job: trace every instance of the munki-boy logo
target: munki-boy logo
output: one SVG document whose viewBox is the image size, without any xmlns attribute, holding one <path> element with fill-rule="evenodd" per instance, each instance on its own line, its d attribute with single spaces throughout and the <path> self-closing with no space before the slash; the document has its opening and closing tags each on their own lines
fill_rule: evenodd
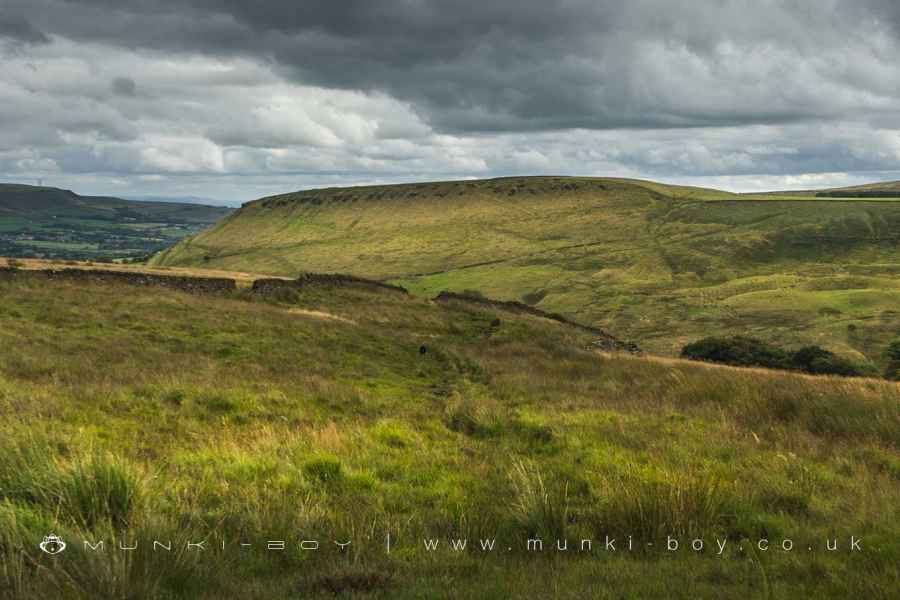
<svg viewBox="0 0 900 600">
<path fill-rule="evenodd" d="M 39 544 L 39 548 L 45 553 L 52 555 L 58 554 L 64 551 L 66 547 L 66 543 L 57 535 L 52 533 L 44 538 L 43 541 Z"/>
<path fill-rule="evenodd" d="M 474 539 L 460 538 L 424 538 L 410 541 L 415 545 L 420 541 L 426 552 L 446 551 L 459 552 L 480 550 L 484 552 L 524 550 L 528 553 L 541 553 L 548 551 L 576 554 L 592 554 L 596 551 L 616 552 L 620 549 L 626 552 L 655 550 L 668 552 L 691 551 L 696 554 L 705 553 L 723 556 L 730 547 L 733 555 L 756 550 L 764 552 L 777 549 L 786 552 L 798 550 L 811 552 L 823 550 L 832 553 L 842 549 L 851 553 L 863 551 L 862 540 L 853 534 L 846 543 L 836 537 L 823 540 L 794 543 L 794 539 L 771 540 L 764 538 L 753 541 L 745 538 L 734 543 L 726 538 L 715 538 L 709 542 L 703 538 L 681 539 L 668 535 L 663 544 L 636 540 L 631 536 L 620 538 L 606 536 L 602 539 L 559 539 L 555 541 L 532 538 L 508 546 L 495 538 Z M 296 548 L 302 551 L 322 551 L 333 546 L 329 542 L 309 539 L 295 541 L 279 540 L 236 541 L 229 543 L 222 539 L 218 541 L 205 540 L 187 541 L 185 547 L 187 551 L 224 551 L 230 548 L 242 550 L 286 551 Z M 154 551 L 173 551 L 173 540 L 123 540 L 83 540 L 83 551 L 103 552 L 107 550 L 136 551 L 141 547 Z M 45 554 L 58 555 L 68 546 L 59 536 L 50 533 L 38 546 Z M 348 540 L 331 540 L 338 552 L 346 552 L 353 542 Z M 388 553 L 399 546 L 389 533 L 385 538 L 383 549 Z"/>
</svg>

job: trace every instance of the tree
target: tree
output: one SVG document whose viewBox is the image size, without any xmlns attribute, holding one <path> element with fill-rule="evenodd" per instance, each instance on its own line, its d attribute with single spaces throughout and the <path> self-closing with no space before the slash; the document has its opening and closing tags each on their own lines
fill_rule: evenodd
<svg viewBox="0 0 900 600">
<path fill-rule="evenodd" d="M 777 369 L 789 369 L 793 367 L 790 357 L 785 351 L 754 338 L 739 336 L 727 337 L 729 338 L 708 337 L 687 345 L 682 350 L 681 355 L 686 358 L 728 364 L 738 366 L 756 366 Z"/>
<path fill-rule="evenodd" d="M 887 348 L 885 352 L 887 358 L 892 361 L 900 361 L 900 338 L 890 343 Z"/>
<path fill-rule="evenodd" d="M 819 346 L 811 345 L 800 349 L 792 354 L 792 361 L 797 369 L 814 374 L 829 374 L 845 376 L 860 376 L 864 374 L 863 369 L 849 360 L 839 356 Z"/>
<path fill-rule="evenodd" d="M 900 381 L 900 339 L 898 339 L 889 344 L 885 352 L 885 354 L 889 361 L 888 365 L 883 376 L 887 379 L 895 381 Z"/>
</svg>

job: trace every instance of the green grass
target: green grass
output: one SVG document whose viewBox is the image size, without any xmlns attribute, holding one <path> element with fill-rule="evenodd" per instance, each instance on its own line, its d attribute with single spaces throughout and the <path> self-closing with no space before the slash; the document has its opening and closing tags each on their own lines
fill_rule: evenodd
<svg viewBox="0 0 900 600">
<path fill-rule="evenodd" d="M 231 212 L 228 208 L 163 202 L 132 202 L 116 198 L 79 196 L 67 190 L 0 183 L 0 255 L 68 259 L 107 259 L 145 257 L 175 242 L 191 233 L 195 233 Z"/>
<path fill-rule="evenodd" d="M 229 297 L 195 296 L 173 291 L 94 283 L 78 285 L 20 273 L 0 283 L 0 583 L 4 597 L 122 598 L 323 597 L 419 598 L 824 597 L 860 594 L 889 599 L 898 577 L 900 520 L 900 385 L 877 380 L 821 378 L 588 352 L 589 333 L 558 323 L 455 301 L 442 303 L 356 287 L 300 289 L 290 303 L 268 303 L 243 290 Z M 199 538 L 260 541 L 286 538 L 295 544 L 282 553 L 235 550 L 201 558 L 189 552 L 90 553 L 78 540 L 159 539 L 182 543 Z M 39 553 L 35 545 L 52 531 L 70 542 L 70 549 L 56 559 Z M 760 538 L 794 538 L 799 550 L 752 552 L 748 541 Z M 698 535 L 708 541 L 705 553 L 664 551 L 669 533 L 685 546 Z M 327 539 L 328 550 L 315 555 L 298 549 L 298 539 Z M 523 542 L 536 534 L 544 538 L 545 553 L 528 553 Z M 657 544 L 628 553 L 623 546 L 628 535 Z M 865 552 L 853 555 L 844 547 L 849 534 L 863 538 Z M 481 552 L 475 541 L 495 536 L 502 545 L 493 553 Z M 465 552 L 447 548 L 447 537 L 470 539 Z M 428 552 L 420 540 L 440 537 L 442 551 Z M 712 550 L 715 536 L 730 540 L 722 557 Z M 592 555 L 573 551 L 586 537 L 594 540 Z M 618 538 L 618 553 L 603 551 L 605 535 Z M 842 551 L 826 552 L 824 539 L 840 537 Z M 572 552 L 554 551 L 557 537 L 565 537 Z M 355 540 L 343 555 L 330 540 Z M 325 312 L 345 320 L 316 317 L 296 309 Z M 389 532 L 395 542 L 390 555 L 381 547 Z"/>
<path fill-rule="evenodd" d="M 154 264 L 218 268 L 293 276 L 302 271 L 343 272 L 402 283 L 418 295 L 430 297 L 442 291 L 477 290 L 491 297 L 523 301 L 605 328 L 656 353 L 676 355 L 684 344 L 705 336 L 741 333 L 792 346 L 820 344 L 851 359 L 884 368 L 883 349 L 899 326 L 900 202 L 882 199 L 835 200 L 796 194 L 748 195 L 630 180 L 542 177 L 306 191 L 263 199 L 249 204 L 209 230 L 186 239 L 153 259 Z"/>
</svg>

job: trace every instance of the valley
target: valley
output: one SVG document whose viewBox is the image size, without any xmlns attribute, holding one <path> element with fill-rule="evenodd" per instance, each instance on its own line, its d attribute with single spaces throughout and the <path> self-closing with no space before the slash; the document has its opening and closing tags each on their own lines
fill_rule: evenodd
<svg viewBox="0 0 900 600">
<path fill-rule="evenodd" d="M 154 257 L 149 264 L 231 269 L 289 276 L 305 271 L 349 273 L 398 283 L 427 298 L 444 291 L 473 291 L 494 298 L 520 301 L 606 329 L 655 353 L 673 355 L 697 337 L 737 332 L 792 346 L 817 343 L 861 362 L 883 367 L 882 348 L 900 329 L 900 201 L 887 198 L 818 198 L 814 192 L 745 195 L 632 180 L 588 178 L 536 177 L 314 190 L 265 198 L 249 203 L 208 230 L 185 239 Z"/>
<path fill-rule="evenodd" d="M 107 197 L 81 196 L 68 190 L 11 184 L 0 184 L 0 256 L 101 261 L 141 260 L 187 236 L 199 232 L 230 212 L 228 208 L 165 202 L 136 202 Z"/>
</svg>

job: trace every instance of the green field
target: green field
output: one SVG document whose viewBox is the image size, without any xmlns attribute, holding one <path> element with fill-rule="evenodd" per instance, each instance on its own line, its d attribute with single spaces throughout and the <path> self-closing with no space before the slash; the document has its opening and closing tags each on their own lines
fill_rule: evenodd
<svg viewBox="0 0 900 600">
<path fill-rule="evenodd" d="M 107 197 L 80 196 L 68 190 L 11 184 L 0 184 L 0 256 L 82 260 L 141 259 L 169 246 L 186 236 L 200 231 L 229 213 L 230 208 L 162 202 L 136 202 Z"/>
<path fill-rule="evenodd" d="M 656 359 L 598 355 L 585 349 L 593 336 L 569 325 L 462 302 L 435 302 L 366 286 L 307 287 L 263 299 L 246 290 L 219 297 L 118 284 L 68 283 L 21 271 L 0 276 L 0 594 L 5 598 L 325 598 L 357 596 L 371 598 L 698 598 L 893 597 L 900 572 L 900 385 L 877 380 L 821 378 Z M 58 557 L 42 554 L 35 546 L 52 531 L 70 544 Z M 184 546 L 206 538 L 213 547 L 203 555 Z M 322 540 L 321 552 L 300 549 L 300 540 Z M 152 550 L 150 539 L 175 544 L 175 551 Z M 84 540 L 106 540 L 105 552 L 83 547 Z M 285 551 L 266 550 L 266 540 L 287 540 Z M 665 550 L 669 534 L 680 541 L 681 551 Z M 468 539 L 466 550 L 452 550 L 449 539 Z M 687 548 L 696 537 L 707 543 L 702 553 Z M 527 550 L 527 540 L 540 538 L 544 551 Z M 863 539 L 860 552 L 850 551 L 850 535 Z M 478 540 L 495 538 L 495 550 L 482 550 Z M 605 549 L 606 535 L 618 539 L 615 553 Z M 426 550 L 425 539 L 440 539 L 437 551 Z M 728 540 L 719 556 L 714 539 Z M 641 542 L 626 551 L 627 535 Z M 353 543 L 340 553 L 333 541 Z M 838 538 L 837 552 L 825 547 Z"/>
<path fill-rule="evenodd" d="M 859 199 L 816 198 L 812 192 L 742 195 L 713 190 L 618 179 L 539 177 L 304 191 L 251 202 L 219 224 L 155 256 L 152 264 L 208 267 L 293 276 L 302 271 L 343 272 L 397 282 L 426 297 L 443 290 L 476 290 L 491 297 L 519 300 L 602 327 L 653 352 L 673 355 L 686 343 L 703 336 L 730 333 L 753 335 L 790 347 L 815 342 L 856 360 L 883 367 L 882 348 L 900 329 L 900 201 L 883 198 Z"/>
</svg>

